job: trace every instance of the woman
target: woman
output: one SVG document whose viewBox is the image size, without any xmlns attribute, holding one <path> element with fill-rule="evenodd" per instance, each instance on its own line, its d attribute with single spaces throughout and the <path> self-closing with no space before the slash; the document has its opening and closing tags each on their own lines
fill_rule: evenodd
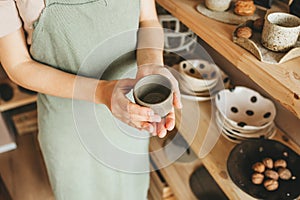
<svg viewBox="0 0 300 200">
<path fill-rule="evenodd" d="M 87 199 L 128 199 L 135 200 L 146 199 L 149 181 L 149 173 L 144 170 L 136 171 L 123 167 L 131 163 L 132 167 L 148 164 L 146 160 L 122 160 L 120 155 L 113 154 L 113 150 L 102 148 L 108 143 L 101 141 L 93 147 L 86 145 L 84 138 L 94 134 L 96 126 L 92 119 L 85 119 L 84 107 L 89 108 L 93 105 L 95 117 L 100 124 L 105 139 L 111 142 L 113 146 L 131 154 L 148 153 L 148 139 L 139 139 L 126 134 L 116 126 L 120 121 L 137 135 L 142 133 L 136 129 L 147 131 L 160 137 L 164 137 L 168 131 L 174 128 L 175 120 L 174 111 L 170 112 L 166 118 L 162 119 L 149 108 L 139 106 L 131 102 L 126 95 L 138 79 L 148 74 L 163 74 L 172 80 L 174 92 L 174 107 L 181 108 L 180 96 L 176 80 L 163 66 L 162 51 L 163 42 L 162 31 L 157 20 L 154 0 L 53 0 L 29 0 L 21 1 L 5 0 L 0 2 L 0 60 L 9 77 L 16 83 L 24 87 L 38 92 L 38 102 L 39 140 L 47 168 L 50 180 L 56 199 L 78 200 Z M 135 79 L 131 79 L 118 71 L 132 71 L 132 66 L 136 66 L 134 59 L 138 65 Z M 89 63 L 89 56 L 96 50 L 99 66 L 86 67 Z M 132 55 L 136 44 L 138 48 L 135 59 Z M 107 62 L 108 58 L 118 59 L 114 62 Z M 105 158 L 95 154 L 100 150 L 100 154 L 105 154 Z M 101 80 L 97 78 L 106 70 Z M 79 114 L 73 111 L 80 107 Z M 83 131 L 77 128 L 83 124 Z M 110 80 L 121 77 L 121 80 Z M 77 114 L 80 119 L 73 117 Z M 107 70 L 107 63 L 110 64 Z M 106 44 L 110 42 L 112 46 Z M 127 38 L 132 40 L 123 40 Z"/>
</svg>

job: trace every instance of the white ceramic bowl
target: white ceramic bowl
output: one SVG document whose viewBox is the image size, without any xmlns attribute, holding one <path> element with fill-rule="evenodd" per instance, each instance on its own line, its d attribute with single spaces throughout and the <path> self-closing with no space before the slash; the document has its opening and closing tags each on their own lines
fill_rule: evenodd
<svg viewBox="0 0 300 200">
<path fill-rule="evenodd" d="M 233 89 L 229 90 L 229 89 L 222 90 L 217 94 L 217 98 L 215 98 L 216 106 L 218 110 L 228 123 L 234 127 L 238 128 L 242 130 L 259 130 L 267 127 L 273 122 L 276 115 L 276 109 L 274 103 L 268 99 L 264 97 L 257 92 L 251 89 L 246 87 L 238 86 Z"/>
<path fill-rule="evenodd" d="M 235 143 L 239 143 L 243 141 L 247 140 L 258 139 L 256 138 L 252 138 L 240 137 L 229 131 L 225 129 L 222 130 L 222 135 L 228 140 Z M 269 139 L 273 138 L 276 133 L 276 128 L 274 128 L 271 130 L 265 135 L 264 136 L 265 139 Z"/>
<path fill-rule="evenodd" d="M 248 138 L 258 138 L 262 137 L 262 136 L 266 138 L 274 132 L 274 129 L 276 129 L 275 123 L 274 122 L 265 128 L 258 130 L 251 130 L 251 133 L 250 131 L 238 130 L 227 124 L 226 121 L 217 110 L 215 115 L 216 121 L 216 123 L 220 129 L 229 131 L 232 135 L 235 135 L 239 137 Z"/>
<path fill-rule="evenodd" d="M 198 59 L 194 59 L 192 60 L 186 60 L 179 63 L 179 71 L 186 82 L 190 90 L 194 92 L 198 92 L 208 90 L 214 87 L 217 83 L 219 78 L 221 78 L 221 74 L 219 68 L 214 64 L 207 62 L 209 61 Z"/>
<path fill-rule="evenodd" d="M 253 136 L 259 132 L 263 132 L 269 128 L 274 125 L 274 122 L 268 123 L 267 125 L 253 128 L 255 127 L 247 128 L 250 126 L 241 127 L 237 126 L 230 121 L 229 119 L 225 119 L 219 111 L 216 112 L 216 117 L 218 121 L 219 125 L 220 124 L 227 129 L 231 130 L 232 131 L 237 133 L 241 133 L 249 135 L 253 135 Z"/>
<path fill-rule="evenodd" d="M 274 123 L 270 124 L 272 125 L 266 129 L 259 131 L 255 134 L 251 134 L 237 133 L 231 130 L 232 129 L 226 129 L 228 128 L 224 127 L 222 123 L 220 123 L 219 119 L 216 119 L 216 123 L 223 136 L 228 140 L 235 143 L 239 143 L 246 140 L 256 139 L 262 137 L 266 138 L 264 139 L 268 139 L 273 138 L 277 131 L 276 127 Z"/>
</svg>

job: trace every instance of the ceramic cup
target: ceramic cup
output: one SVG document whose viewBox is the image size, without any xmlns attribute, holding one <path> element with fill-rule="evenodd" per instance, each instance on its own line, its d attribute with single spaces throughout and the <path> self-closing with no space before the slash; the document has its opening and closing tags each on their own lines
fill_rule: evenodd
<svg viewBox="0 0 300 200">
<path fill-rule="evenodd" d="M 144 77 L 137 82 L 133 89 L 133 93 L 134 97 L 136 103 L 142 106 L 149 107 L 157 114 L 162 117 L 164 117 L 172 110 L 173 104 L 173 96 L 172 85 L 169 79 L 166 77 L 162 75 L 156 74 L 152 74 L 154 75 L 149 75 Z"/>
<path fill-rule="evenodd" d="M 300 20 L 297 16 L 286 13 L 280 12 L 269 13 L 265 18 L 265 22 L 263 28 L 261 40 L 263 46 L 273 51 L 280 52 L 288 51 L 290 49 L 296 44 L 300 31 Z"/>
<path fill-rule="evenodd" d="M 223 11 L 227 10 L 230 6 L 231 0 L 205 0 L 205 4 L 207 8 L 213 11 Z"/>
</svg>

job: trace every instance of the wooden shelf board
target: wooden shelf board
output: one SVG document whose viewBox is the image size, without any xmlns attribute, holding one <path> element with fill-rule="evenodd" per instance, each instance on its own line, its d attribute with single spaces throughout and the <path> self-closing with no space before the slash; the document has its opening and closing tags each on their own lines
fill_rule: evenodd
<svg viewBox="0 0 300 200">
<path fill-rule="evenodd" d="M 10 133 L 5 124 L 5 122 L 2 116 L 0 114 L 0 154 L 7 151 L 13 150 L 17 148 L 15 141 L 15 140 Z"/>
<path fill-rule="evenodd" d="M 197 199 L 192 192 L 189 186 L 189 178 L 193 171 L 197 168 L 202 165 L 202 162 L 198 159 L 194 161 L 189 163 L 176 163 L 176 162 L 163 168 L 159 169 L 161 173 L 166 180 L 168 184 L 171 188 L 177 200 L 185 199 L 192 200 L 197 200 Z M 168 162 L 168 158 L 166 156 L 163 152 L 164 151 L 160 151 L 160 153 L 150 154 L 151 155 L 151 159 L 153 160 L 155 164 L 159 166 L 160 164 Z M 150 152 L 156 151 L 157 149 L 161 149 L 163 145 L 164 139 L 160 139 L 157 137 L 152 137 L 150 141 Z"/>
<path fill-rule="evenodd" d="M 17 85 L 12 82 L 8 79 L 4 79 L 6 80 L 1 80 L 1 83 L 8 83 L 13 89 L 14 95 L 12 99 L 7 102 L 0 100 L 0 112 L 2 112 L 18 107 L 30 104 L 36 102 L 37 98 L 37 95 L 28 94 L 23 92 L 19 90 Z"/>
<path fill-rule="evenodd" d="M 150 179 L 149 196 L 150 196 L 154 197 L 151 199 L 156 200 L 164 200 L 168 199 L 169 200 L 173 198 L 175 200 L 175 198 L 172 190 L 171 189 L 163 179 L 158 175 L 158 171 L 154 171 L 154 170 L 151 164 L 150 167 L 151 171 L 150 175 Z"/>
<path fill-rule="evenodd" d="M 236 26 L 223 23 L 209 18 L 203 15 L 196 10 L 196 6 L 203 0 L 156 0 L 158 4 L 159 4 L 180 20 L 208 44 L 218 52 L 225 58 L 254 81 L 267 92 L 276 99 L 296 116 L 300 119 L 300 87 L 297 86 L 300 84 L 300 70 L 299 65 L 300 61 L 300 57 L 279 65 L 267 64 L 259 61 L 256 57 L 246 50 L 232 42 L 232 34 L 236 27 Z"/>
<path fill-rule="evenodd" d="M 221 134 L 215 123 L 215 121 L 212 117 L 212 103 L 208 102 L 196 102 L 185 100 L 183 98 L 183 111 L 176 113 L 176 125 L 178 130 L 181 134 L 190 144 L 192 149 L 198 156 L 203 164 L 230 200 L 231 199 L 255 199 L 250 196 L 238 188 L 231 180 L 228 174 L 226 165 L 229 154 L 235 145 L 235 144 L 225 139 Z M 292 141 L 282 132 L 279 129 L 273 139 L 277 140 L 290 147 L 300 155 L 300 147 L 298 146 Z M 195 111 L 199 110 L 200 119 L 188 117 Z M 192 130 L 195 126 L 195 124 L 198 124 L 197 129 Z M 198 109 L 194 106 L 198 103 Z M 206 140 L 205 141 L 206 136 L 211 136 Z"/>
</svg>

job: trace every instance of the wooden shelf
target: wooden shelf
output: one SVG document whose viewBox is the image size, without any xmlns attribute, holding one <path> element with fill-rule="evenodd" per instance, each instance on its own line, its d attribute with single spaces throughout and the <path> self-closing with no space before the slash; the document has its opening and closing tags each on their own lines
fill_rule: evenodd
<svg viewBox="0 0 300 200">
<path fill-rule="evenodd" d="M 1 83 L 8 83 L 13 89 L 13 93 L 14 95 L 12 99 L 6 102 L 2 100 L 0 100 L 0 112 L 2 112 L 18 107 L 32 103 L 36 101 L 37 97 L 37 95 L 28 94 L 23 92 L 19 90 L 18 86 L 12 82 L 8 79 L 4 79 L 6 80 L 1 80 L 0 84 Z"/>
<path fill-rule="evenodd" d="M 196 7 L 202 0 L 155 0 L 162 6 L 199 36 L 204 41 L 219 53 L 234 66 L 245 74 L 267 92 L 275 99 L 300 119 L 300 87 L 297 86 L 300 84 L 300 70 L 299 65 L 300 61 L 300 57 L 279 65 L 266 64 L 260 61 L 248 51 L 232 42 L 232 34 L 236 26 L 219 22 L 204 16 L 197 11 Z M 176 124 L 177 128 L 182 135 L 188 142 L 193 150 L 198 156 L 200 160 L 210 173 L 229 199 L 255 199 L 250 196 L 238 188 L 231 180 L 228 174 L 226 165 L 229 154 L 235 144 L 225 139 L 221 134 L 217 126 L 213 117 L 214 107 L 212 102 L 194 102 L 183 99 L 183 110 L 176 112 Z M 273 139 L 277 140 L 290 147 L 300 155 L 300 148 L 281 131 L 279 129 Z M 172 189 L 174 187 L 180 188 L 181 182 L 177 181 L 172 185 L 169 183 Z M 162 171 L 168 176 L 168 169 Z"/>
<path fill-rule="evenodd" d="M 202 165 L 202 163 L 198 158 L 194 161 L 189 163 L 173 163 L 163 168 L 159 169 L 164 178 L 167 180 L 168 184 L 173 192 L 177 200 L 185 199 L 190 200 L 197 200 L 197 199 L 193 194 L 190 188 L 189 184 L 189 180 L 190 176 L 195 169 Z M 168 162 L 168 158 L 166 156 L 163 151 L 157 151 L 158 149 L 162 149 L 163 145 L 164 139 L 160 139 L 157 137 L 152 137 L 150 141 L 150 152 L 157 152 L 154 154 L 150 153 L 152 159 L 157 166 L 163 165 L 164 163 Z"/>
<path fill-rule="evenodd" d="M 191 148 L 198 156 L 203 164 L 230 200 L 231 199 L 255 199 L 250 196 L 238 188 L 231 180 L 228 174 L 226 165 L 229 154 L 235 145 L 235 144 L 227 140 L 220 134 L 212 114 L 214 110 L 211 102 L 196 102 L 185 100 L 183 98 L 183 110 L 179 113 L 177 111 L 176 124 L 178 130 L 187 141 L 191 141 Z M 300 147 L 287 138 L 288 137 L 284 134 L 279 129 L 273 139 L 277 140 L 290 147 L 300 155 Z M 195 117 L 190 115 L 196 115 L 200 116 L 199 121 Z M 195 106 L 196 103 L 199 106 Z"/>
<path fill-rule="evenodd" d="M 5 122 L 2 116 L 0 114 L 0 153 L 1 153 L 12 150 L 16 149 L 17 147 L 14 139 L 7 128 L 5 124 Z"/>
<path fill-rule="evenodd" d="M 164 178 L 161 177 L 161 174 L 159 174 L 159 171 L 155 170 L 154 169 L 152 165 L 150 165 L 151 170 L 150 177 L 150 183 L 148 197 L 149 200 L 176 200 L 176 199 L 171 188 L 170 187 L 166 182 Z"/>
<path fill-rule="evenodd" d="M 227 24 L 213 20 L 201 14 L 196 10 L 196 6 L 203 0 L 156 0 L 158 3 L 181 21 L 193 31 L 209 45 L 222 55 L 225 58 L 245 74 L 271 95 L 296 116 L 300 119 L 300 70 L 299 65 L 300 61 L 300 57 L 279 65 L 267 64 L 259 61 L 256 57 L 246 50 L 232 42 L 232 34 L 236 26 Z"/>
</svg>

